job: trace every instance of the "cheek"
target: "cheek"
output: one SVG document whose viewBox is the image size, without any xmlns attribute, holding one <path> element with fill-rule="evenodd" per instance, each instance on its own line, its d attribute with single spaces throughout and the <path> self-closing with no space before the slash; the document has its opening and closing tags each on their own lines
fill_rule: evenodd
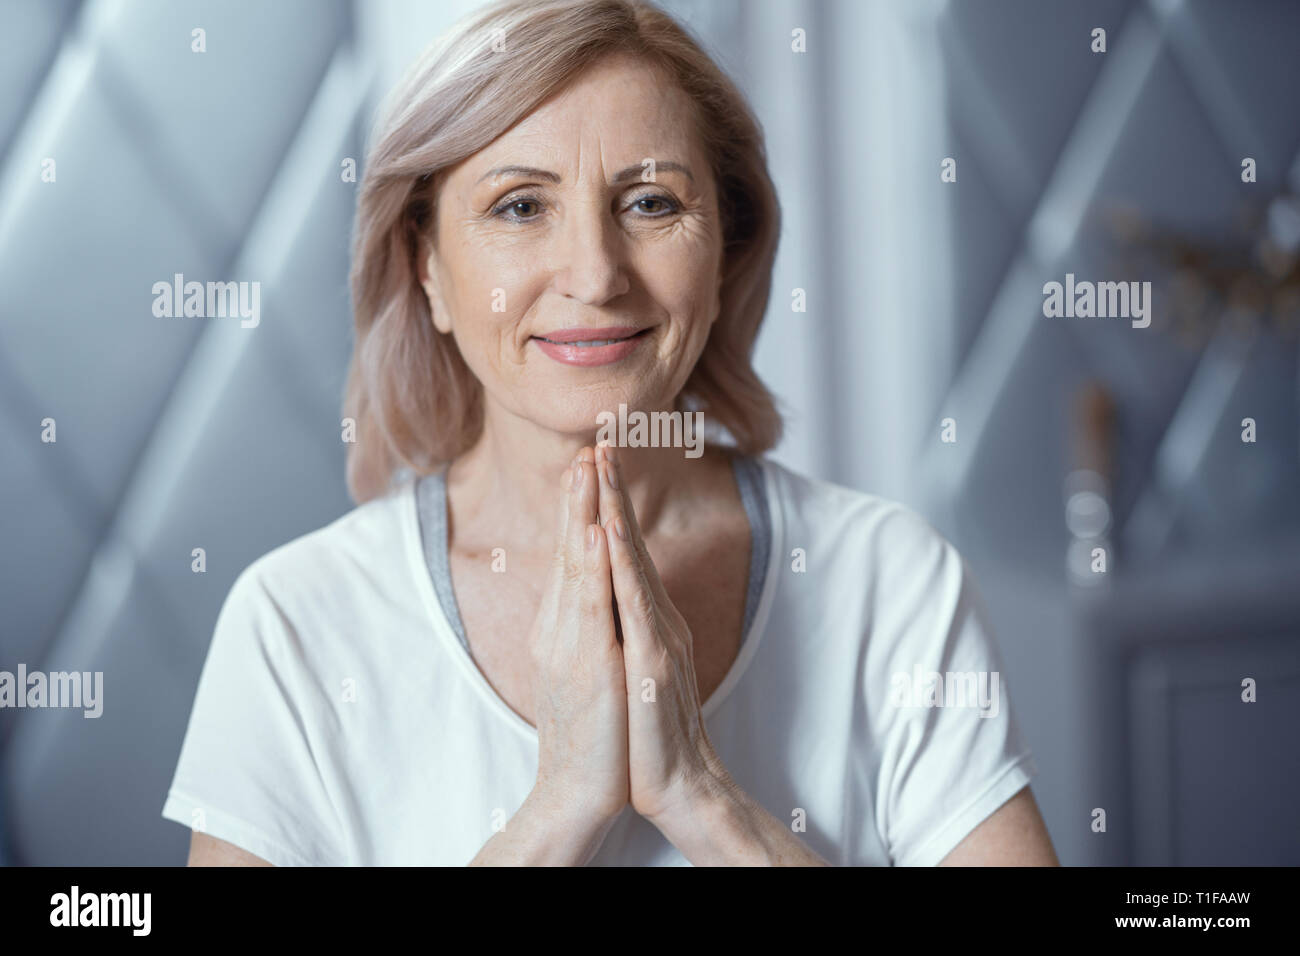
<svg viewBox="0 0 1300 956">
<path fill-rule="evenodd" d="M 716 278 L 712 273 L 702 274 L 696 264 L 682 266 L 681 271 L 675 276 L 666 276 L 656 295 L 656 299 L 671 318 L 672 339 L 676 345 L 701 348 L 708 336 L 717 295 Z"/>
<path fill-rule="evenodd" d="M 642 273 L 653 290 L 652 295 L 672 318 L 678 336 L 690 340 L 698 336 L 706 337 L 717 298 L 719 263 L 716 246 L 707 230 L 697 223 L 686 221 L 675 228 L 668 241 L 659 245 L 644 261 Z"/>
<path fill-rule="evenodd" d="M 455 284 L 455 313 L 459 318 L 458 338 L 462 335 L 478 349 L 496 351 L 494 344 L 511 335 L 526 308 L 529 280 L 527 263 L 506 251 L 477 248 L 466 249 L 455 274 L 458 278 Z"/>
</svg>

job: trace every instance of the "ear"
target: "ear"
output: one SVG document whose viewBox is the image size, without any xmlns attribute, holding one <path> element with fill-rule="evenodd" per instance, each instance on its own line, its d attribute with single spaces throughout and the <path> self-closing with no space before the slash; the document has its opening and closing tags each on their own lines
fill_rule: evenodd
<svg viewBox="0 0 1300 956">
<path fill-rule="evenodd" d="M 431 243 L 426 240 L 421 240 L 417 256 L 419 282 L 426 295 L 434 327 L 441 333 L 446 334 L 451 332 L 452 327 L 449 310 L 445 306 L 437 280 L 438 272 L 438 264 L 436 254 Z"/>
</svg>

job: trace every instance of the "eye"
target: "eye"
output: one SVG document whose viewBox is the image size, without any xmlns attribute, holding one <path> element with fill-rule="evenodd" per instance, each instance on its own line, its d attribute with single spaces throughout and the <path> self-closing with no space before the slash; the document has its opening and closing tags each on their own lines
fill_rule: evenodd
<svg viewBox="0 0 1300 956">
<path fill-rule="evenodd" d="M 646 195 L 634 200 L 633 204 L 650 217 L 655 218 L 661 217 L 677 210 L 676 204 L 669 197 L 661 195 Z M 645 208 L 648 203 L 651 208 Z M 658 203 L 658 208 L 653 208 Z"/>
<path fill-rule="evenodd" d="M 536 218 L 537 213 L 529 214 L 519 214 L 520 207 L 540 207 L 538 201 L 530 197 L 511 197 L 493 209 L 492 215 L 510 221 L 521 222 Z M 511 212 L 507 215 L 507 211 Z"/>
<path fill-rule="evenodd" d="M 533 197 L 523 196 L 515 196 L 507 199 L 493 209 L 492 216 L 511 222 L 527 222 L 540 216 L 540 202 Z M 677 204 L 668 196 L 655 194 L 643 196 L 633 201 L 632 207 L 636 208 L 648 218 L 661 218 L 678 210 Z"/>
</svg>

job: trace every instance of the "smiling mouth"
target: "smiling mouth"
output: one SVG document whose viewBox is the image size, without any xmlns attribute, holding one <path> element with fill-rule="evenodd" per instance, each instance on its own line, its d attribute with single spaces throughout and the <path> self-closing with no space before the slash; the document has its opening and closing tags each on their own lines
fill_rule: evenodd
<svg viewBox="0 0 1300 956">
<path fill-rule="evenodd" d="M 552 344 L 571 347 L 592 348 L 613 345 L 636 338 L 651 330 L 647 328 L 616 337 L 609 337 L 607 331 L 604 338 L 578 339 L 568 337 L 574 333 L 568 333 L 562 337 L 533 336 L 538 340 Z"/>
</svg>

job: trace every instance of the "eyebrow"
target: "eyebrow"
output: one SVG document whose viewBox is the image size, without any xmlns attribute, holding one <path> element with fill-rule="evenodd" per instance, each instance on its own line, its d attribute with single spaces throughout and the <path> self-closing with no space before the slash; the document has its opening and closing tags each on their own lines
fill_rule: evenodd
<svg viewBox="0 0 1300 956">
<path fill-rule="evenodd" d="M 491 169 L 480 178 L 478 184 L 489 178 L 510 175 L 530 176 L 546 180 L 553 183 L 559 183 L 563 180 L 557 173 L 539 168 L 519 165 L 509 165 Z M 660 170 L 682 173 L 694 182 L 694 177 L 689 168 L 682 164 L 672 161 L 656 161 L 654 168 L 657 174 Z M 619 171 L 613 178 L 612 183 L 619 183 L 632 179 L 639 179 L 644 168 L 642 164 L 636 164 Z"/>
</svg>

